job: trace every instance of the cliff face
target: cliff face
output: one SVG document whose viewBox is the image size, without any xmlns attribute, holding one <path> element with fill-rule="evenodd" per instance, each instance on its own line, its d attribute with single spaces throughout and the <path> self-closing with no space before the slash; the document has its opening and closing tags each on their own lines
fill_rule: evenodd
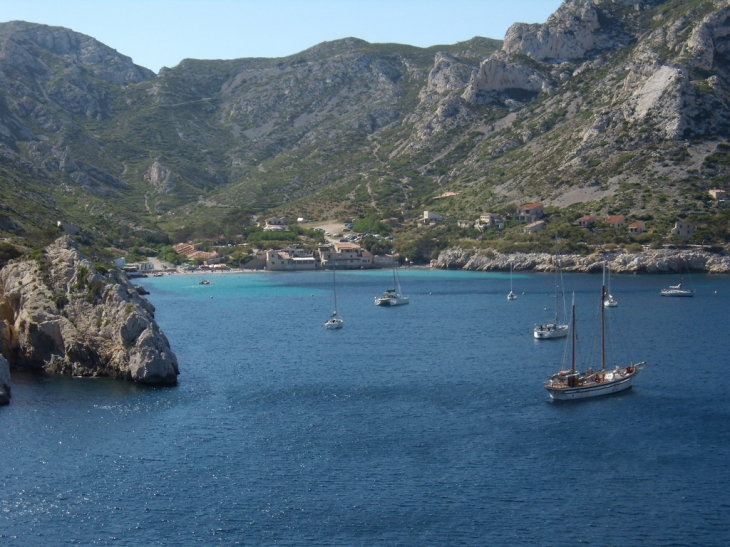
<svg viewBox="0 0 730 547">
<path fill-rule="evenodd" d="M 681 252 L 681 265 L 679 255 L 675 250 L 655 250 L 637 254 L 616 252 L 608 253 L 600 253 L 588 256 L 565 254 L 559 256 L 560 265 L 564 272 L 589 273 L 601 272 L 605 260 L 608 268 L 613 272 L 622 274 L 647 273 L 651 274 L 680 272 L 680 268 L 684 270 L 717 274 L 730 274 L 730 257 L 696 250 Z M 508 271 L 511 264 L 516 271 L 527 271 L 548 272 L 554 270 L 554 255 L 547 253 L 522 253 L 504 254 L 493 251 L 483 251 L 473 252 L 463 249 L 450 249 L 441 253 L 438 258 L 432 262 L 432 267 L 444 269 L 461 269 L 477 271 Z"/>
<path fill-rule="evenodd" d="M 59 239 L 35 260 L 24 260 L 11 263 L 0 271 L 0 336 L 3 354 L 12 367 L 24 367 L 77 376 L 104 376 L 151 384 L 175 385 L 179 370 L 176 356 L 171 350 L 167 339 L 154 320 L 154 307 L 136 291 L 124 275 L 114 271 L 102 276 L 79 252 L 68 237 Z"/>
</svg>

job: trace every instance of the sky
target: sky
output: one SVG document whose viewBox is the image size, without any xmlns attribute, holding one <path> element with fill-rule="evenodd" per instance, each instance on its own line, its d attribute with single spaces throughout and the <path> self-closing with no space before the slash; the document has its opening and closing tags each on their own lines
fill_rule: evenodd
<svg viewBox="0 0 730 547">
<path fill-rule="evenodd" d="M 354 37 L 373 43 L 397 43 L 424 47 L 461 42 L 477 36 L 501 39 L 514 22 L 542 23 L 561 5 L 561 0 L 0 0 L 0 22 L 19 20 L 69 28 L 90 36 L 132 58 L 135 63 L 157 72 L 162 66 L 173 67 L 185 58 L 204 59 L 228 59 L 258 57 L 283 57 L 295 54 L 325 41 Z"/>
</svg>

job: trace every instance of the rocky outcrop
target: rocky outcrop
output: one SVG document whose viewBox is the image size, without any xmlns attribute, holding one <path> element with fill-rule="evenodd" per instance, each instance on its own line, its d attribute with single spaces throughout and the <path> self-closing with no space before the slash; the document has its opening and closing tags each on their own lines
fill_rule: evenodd
<svg viewBox="0 0 730 547">
<path fill-rule="evenodd" d="M 434 66 L 429 73 L 426 85 L 421 94 L 434 92 L 439 94 L 461 89 L 469 82 L 473 69 L 470 65 L 445 52 L 438 52 L 435 57 Z"/>
<path fill-rule="evenodd" d="M 78 376 L 105 376 L 149 384 L 175 385 L 178 373 L 177 358 L 170 348 L 168 341 L 154 319 L 154 308 L 134 287 L 122 273 L 112 270 L 103 275 L 77 250 L 69 237 L 62 237 L 34 260 L 28 259 L 11 262 L 0 271 L 0 338 L 2 342 L 2 352 L 12 367 L 22 367 Z"/>
<path fill-rule="evenodd" d="M 690 65 L 703 70 L 712 70 L 717 60 L 721 62 L 730 52 L 730 8 L 726 7 L 705 17 L 695 26 L 689 39 L 684 46 L 686 56 Z"/>
<path fill-rule="evenodd" d="M 564 62 L 580 63 L 591 53 L 614 48 L 629 41 L 618 25 L 609 23 L 607 17 L 592 0 L 565 0 L 555 13 L 543 24 L 515 23 L 506 33 L 501 51 L 497 52 L 484 61 L 462 95 L 465 100 L 475 103 L 484 103 L 484 93 L 514 90 L 521 90 L 533 93 L 551 93 L 555 85 L 568 79 L 570 72 L 561 67 Z"/>
<path fill-rule="evenodd" d="M 604 260 L 611 271 L 619 274 L 636 273 L 668 273 L 680 271 L 680 256 L 676 250 L 648 250 L 637 254 L 620 252 L 598 253 L 588 256 L 568 254 L 560 254 L 559 259 L 561 268 L 566 272 L 587 273 L 601 272 Z M 438 258 L 432 262 L 432 267 L 444 269 L 459 269 L 479 271 L 508 271 L 511 264 L 516 271 L 526 271 L 545 272 L 554 270 L 554 255 L 547 253 L 514 253 L 508 254 L 490 250 L 473 252 L 463 249 L 449 249 L 441 253 Z M 730 256 L 695 250 L 681 252 L 681 270 L 719 274 L 730 274 Z"/>
<path fill-rule="evenodd" d="M 157 161 L 154 161 L 145 174 L 144 179 L 152 184 L 158 192 L 162 194 L 169 193 L 172 189 L 174 185 L 172 179 L 172 173 L 170 169 L 161 164 Z"/>
<path fill-rule="evenodd" d="M 513 89 L 519 89 L 535 93 L 547 91 L 551 88 L 551 83 L 548 75 L 534 67 L 515 62 L 504 52 L 498 52 L 483 62 L 478 71 L 474 73 L 463 95 L 463 99 L 473 102 L 479 102 L 480 93 Z"/>
</svg>

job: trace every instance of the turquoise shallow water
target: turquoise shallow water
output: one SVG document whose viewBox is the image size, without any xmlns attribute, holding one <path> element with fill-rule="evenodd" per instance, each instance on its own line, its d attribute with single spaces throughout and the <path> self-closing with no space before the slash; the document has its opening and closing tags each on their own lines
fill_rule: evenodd
<svg viewBox="0 0 730 547">
<path fill-rule="evenodd" d="M 332 273 L 214 274 L 206 287 L 194 275 L 144 279 L 158 319 L 180 361 L 179 386 L 160 390 L 116 381 L 74 379 L 14 373 L 12 405 L 0 409 L 0 538 L 4 545 L 595 545 L 727 545 L 730 541 L 730 431 L 727 364 L 729 277 L 692 276 L 695 299 L 661 299 L 659 289 L 676 280 L 658 276 L 613 276 L 611 285 L 620 307 L 606 311 L 616 322 L 611 353 L 649 362 L 633 390 L 623 395 L 571 404 L 550 403 L 540 382 L 561 366 L 565 343 L 531 339 L 532 326 L 553 317 L 552 275 L 514 274 L 516 301 L 508 302 L 509 274 L 411 270 L 399 275 L 412 304 L 390 309 L 373 307 L 373 298 L 391 284 L 389 272 L 338 272 L 339 306 L 346 325 L 341 331 L 325 331 L 323 324 L 333 307 Z M 575 294 L 582 359 L 589 357 L 600 276 L 567 275 L 566 290 Z"/>
</svg>

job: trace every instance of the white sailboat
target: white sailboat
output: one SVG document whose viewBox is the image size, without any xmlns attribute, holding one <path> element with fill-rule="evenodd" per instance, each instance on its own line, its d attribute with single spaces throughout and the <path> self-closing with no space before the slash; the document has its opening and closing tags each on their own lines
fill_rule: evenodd
<svg viewBox="0 0 730 547">
<path fill-rule="evenodd" d="M 617 366 L 609 371 L 606 367 L 605 346 L 605 334 L 604 305 L 606 294 L 605 285 L 602 284 L 600 312 L 600 344 L 600 369 L 595 371 L 591 368 L 584 372 L 578 371 L 576 367 L 575 347 L 576 341 L 575 316 L 575 302 L 572 306 L 571 351 L 571 366 L 569 370 L 562 370 L 552 376 L 543 384 L 551 399 L 558 400 L 568 400 L 589 398 L 621 392 L 631 388 L 634 380 L 646 363 L 642 362 L 625 366 Z"/>
<path fill-rule="evenodd" d="M 604 260 L 603 267 L 604 283 L 607 287 L 606 296 L 603 303 L 605 307 L 618 307 L 618 300 L 611 294 L 610 289 L 610 268 L 608 268 Z"/>
<path fill-rule="evenodd" d="M 681 254 L 679 257 L 679 283 L 676 285 L 671 285 L 667 288 L 661 289 L 660 294 L 661 296 L 678 297 L 694 297 L 695 289 L 687 289 L 683 287 L 682 266 Z"/>
<path fill-rule="evenodd" d="M 511 261 L 510 266 L 510 291 L 507 296 L 508 301 L 509 300 L 514 300 L 518 297 L 517 296 L 513 291 L 512 278 L 513 268 L 513 264 Z"/>
<path fill-rule="evenodd" d="M 338 302 L 336 280 L 336 268 L 333 260 L 333 283 L 334 305 L 334 311 L 331 316 L 324 324 L 326 329 L 330 330 L 341 329 L 343 326 L 343 319 L 339 316 L 338 309 Z"/>
<path fill-rule="evenodd" d="M 565 322 L 561 322 L 559 318 L 559 305 L 558 301 L 561 296 L 565 307 L 564 289 L 562 281 L 562 272 L 560 268 L 558 253 L 558 241 L 556 236 L 556 250 L 554 262 L 555 264 L 555 315 L 553 321 L 535 326 L 533 330 L 534 339 L 553 339 L 566 337 L 569 331 L 569 325 Z"/>
<path fill-rule="evenodd" d="M 394 289 L 388 289 L 379 297 L 375 297 L 374 302 L 375 306 L 395 306 L 409 304 L 409 297 L 402 295 L 401 288 L 396 268 L 394 265 L 393 270 L 393 281 Z"/>
</svg>

